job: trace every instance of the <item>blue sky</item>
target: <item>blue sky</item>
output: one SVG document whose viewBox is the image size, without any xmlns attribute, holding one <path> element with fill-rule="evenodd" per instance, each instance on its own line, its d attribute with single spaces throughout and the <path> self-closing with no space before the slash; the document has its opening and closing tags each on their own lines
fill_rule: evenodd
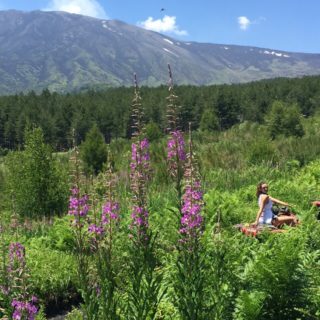
<svg viewBox="0 0 320 320">
<path fill-rule="evenodd" d="M 36 10 L 59 10 L 82 14 L 104 19 L 116 19 L 162 33 L 180 40 L 227 44 L 247 45 L 280 50 L 300 52 L 320 53 L 320 0 L 194 0 L 0 0 L 0 10 L 14 9 L 27 11 Z"/>
</svg>

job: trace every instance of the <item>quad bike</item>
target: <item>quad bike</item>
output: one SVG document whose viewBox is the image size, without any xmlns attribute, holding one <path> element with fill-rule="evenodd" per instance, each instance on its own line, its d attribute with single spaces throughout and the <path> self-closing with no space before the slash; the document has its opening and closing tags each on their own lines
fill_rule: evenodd
<svg viewBox="0 0 320 320">
<path fill-rule="evenodd" d="M 316 201 L 312 201 L 312 205 L 316 207 L 317 209 L 316 217 L 318 221 L 319 219 L 320 221 L 320 200 L 314 200 Z"/>
<path fill-rule="evenodd" d="M 255 237 L 259 235 L 263 231 L 268 231 L 271 233 L 282 233 L 286 231 L 283 227 L 285 225 L 293 227 L 299 224 L 299 220 L 295 214 L 287 207 L 280 207 L 276 206 L 272 209 L 276 217 L 271 225 L 267 225 L 243 224 L 239 224 L 235 226 L 237 229 L 246 235 Z M 319 204 L 320 206 L 320 201 Z"/>
</svg>

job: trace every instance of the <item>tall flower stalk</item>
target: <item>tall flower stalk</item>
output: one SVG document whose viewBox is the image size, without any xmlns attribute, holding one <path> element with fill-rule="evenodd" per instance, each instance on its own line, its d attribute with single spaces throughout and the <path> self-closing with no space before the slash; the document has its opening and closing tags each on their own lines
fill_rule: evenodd
<svg viewBox="0 0 320 320">
<path fill-rule="evenodd" d="M 182 197 L 182 212 L 180 233 L 181 235 L 181 242 L 188 243 L 189 249 L 193 242 L 199 242 L 202 233 L 203 227 L 203 217 L 201 213 L 203 206 L 203 192 L 201 188 L 201 181 L 198 169 L 197 168 L 197 163 L 194 155 L 191 131 L 191 124 L 189 130 L 189 148 L 187 156 L 187 161 L 185 166 L 184 179 L 185 186 L 184 193 Z"/>
<path fill-rule="evenodd" d="M 170 64 L 168 64 L 169 81 L 168 88 L 169 94 L 167 98 L 167 129 L 168 133 L 170 133 L 180 129 L 181 124 L 180 121 L 181 106 L 178 105 L 178 101 L 179 97 L 175 94 L 174 90 L 174 86 L 172 72 Z"/>
<path fill-rule="evenodd" d="M 130 167 L 131 172 L 130 175 L 132 198 L 132 210 L 131 217 L 132 219 L 130 227 L 132 234 L 134 240 L 139 242 L 142 245 L 146 245 L 148 241 L 149 215 L 147 207 L 147 185 L 149 178 L 150 161 L 149 148 L 149 142 L 145 137 L 142 141 L 140 134 L 132 145 L 132 153 Z"/>
<path fill-rule="evenodd" d="M 0 318 L 5 320 L 8 319 L 33 320 L 38 313 L 37 298 L 32 295 L 29 279 L 29 274 L 26 261 L 25 248 L 20 242 L 11 242 L 10 244 L 6 236 L 4 228 L 0 222 L 0 248 L 1 252 L 0 261 Z"/>
<path fill-rule="evenodd" d="M 130 252 L 128 302 L 127 306 L 126 319 L 137 319 L 141 320 L 148 319 L 154 319 L 157 311 L 158 305 L 163 295 L 161 288 L 162 274 L 156 270 L 159 265 L 155 253 L 155 239 L 149 227 L 149 214 L 147 204 L 147 187 L 150 175 L 150 166 L 149 143 L 147 139 L 143 136 L 144 132 L 143 113 L 140 94 L 135 74 L 135 85 L 134 98 L 132 104 L 133 130 L 130 170 L 130 184 L 132 196 L 132 205 L 130 229 L 130 237 L 131 243 L 129 247 Z"/>
<path fill-rule="evenodd" d="M 182 320 L 183 319 L 207 319 L 208 315 L 204 312 L 205 298 L 205 267 L 204 250 L 201 241 L 201 237 L 204 226 L 204 221 L 201 213 L 203 206 L 203 194 L 201 188 L 201 182 L 193 149 L 191 130 L 190 125 L 189 130 L 189 147 L 184 175 L 184 193 L 182 197 L 182 202 L 180 226 L 179 230 L 180 236 L 177 255 L 176 266 L 176 270 L 174 282 L 175 301 Z"/>
<path fill-rule="evenodd" d="M 38 309 L 36 305 L 38 299 L 29 292 L 28 278 L 29 276 L 27 271 L 25 255 L 25 248 L 20 242 L 14 242 L 9 245 L 9 256 L 7 269 L 8 277 L 8 284 L 7 293 L 11 300 L 11 315 L 12 319 L 21 320 L 34 320 L 37 313 L 38 313 Z"/>
<path fill-rule="evenodd" d="M 182 132 L 180 128 L 180 111 L 181 107 L 177 105 L 178 96 L 174 92 L 172 73 L 170 65 L 168 63 L 169 79 L 169 95 L 167 98 L 167 130 L 169 135 L 167 145 L 167 156 L 168 170 L 170 176 L 174 182 L 175 189 L 176 191 L 177 207 L 179 211 L 178 218 L 179 220 L 182 213 L 182 200 L 183 186 L 182 184 L 184 171 L 184 167 L 186 159 L 185 145 L 185 141 Z"/>
<path fill-rule="evenodd" d="M 106 172 L 104 178 L 106 189 L 105 200 L 102 206 L 101 215 L 98 226 L 96 226 L 98 233 L 96 265 L 99 284 L 99 302 L 101 311 L 100 316 L 101 319 L 114 320 L 119 318 L 117 307 L 118 307 L 118 303 L 116 295 L 117 283 L 116 284 L 115 259 L 114 244 L 120 219 L 120 204 L 116 201 L 114 192 L 115 186 L 115 177 L 111 167 L 111 165 Z"/>
<path fill-rule="evenodd" d="M 98 198 L 98 194 L 95 189 L 91 190 L 90 197 L 80 189 L 82 185 L 81 180 L 82 176 L 80 168 L 80 162 L 78 156 L 78 150 L 76 147 L 72 161 L 74 166 L 73 175 L 73 185 L 69 202 L 69 214 L 73 217 L 72 222 L 76 243 L 76 252 L 80 290 L 84 302 L 83 307 L 85 318 L 90 320 L 99 319 L 113 320 L 119 318 L 119 311 L 117 306 L 116 287 L 116 276 L 114 264 L 115 256 L 113 247 L 114 239 L 120 219 L 120 207 L 114 196 L 115 180 L 114 174 L 110 166 L 103 176 L 104 181 L 105 193 L 104 199 Z"/>
<path fill-rule="evenodd" d="M 144 247 L 148 242 L 148 235 L 149 229 L 147 202 L 147 186 L 150 176 L 150 164 L 149 143 L 147 138 L 143 137 L 144 133 L 143 108 L 142 110 L 141 97 L 137 83 L 136 74 L 135 77 L 135 85 L 134 98 L 132 104 L 133 131 L 131 151 L 130 176 L 130 185 L 132 196 L 132 202 L 131 223 L 130 227 L 132 239 L 140 244 Z"/>
<path fill-rule="evenodd" d="M 87 219 L 90 207 L 89 206 L 89 197 L 86 193 L 82 193 L 81 186 L 81 173 L 79 156 L 79 152 L 76 145 L 74 148 L 74 154 L 71 159 L 73 165 L 71 194 L 69 200 L 69 209 L 68 213 L 72 216 L 72 223 L 71 223 L 74 233 L 76 246 L 75 251 L 77 262 L 77 272 L 80 291 L 84 303 L 83 308 L 86 317 L 93 320 L 98 319 L 97 311 L 98 309 L 95 289 L 90 280 L 88 248 L 86 238 L 87 234 L 86 227 Z"/>
</svg>

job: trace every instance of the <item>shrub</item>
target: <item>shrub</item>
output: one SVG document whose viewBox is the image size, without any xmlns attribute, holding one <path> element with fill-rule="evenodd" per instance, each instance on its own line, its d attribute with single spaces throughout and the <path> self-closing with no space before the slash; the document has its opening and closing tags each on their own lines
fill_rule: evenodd
<svg viewBox="0 0 320 320">
<path fill-rule="evenodd" d="M 8 155 L 5 162 L 7 167 L 7 186 L 9 190 L 10 196 L 14 203 L 15 210 L 19 215 L 27 217 L 38 217 L 62 212 L 66 210 L 68 191 L 67 177 L 58 163 L 53 159 L 50 147 L 44 143 L 43 131 L 39 128 L 25 131 L 25 150 L 13 152 Z"/>
<path fill-rule="evenodd" d="M 293 136 L 300 137 L 304 135 L 304 131 L 301 120 L 301 115 L 299 109 L 297 105 L 290 105 L 286 104 L 281 101 L 275 101 L 272 105 L 271 110 L 267 116 L 267 121 L 270 135 L 273 139 L 277 136 L 282 134 L 285 136 Z"/>
</svg>

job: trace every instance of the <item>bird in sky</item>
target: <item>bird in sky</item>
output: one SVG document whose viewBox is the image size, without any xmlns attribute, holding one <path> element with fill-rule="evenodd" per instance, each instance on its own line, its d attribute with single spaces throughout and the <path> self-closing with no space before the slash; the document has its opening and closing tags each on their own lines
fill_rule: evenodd
<svg viewBox="0 0 320 320">
<path fill-rule="evenodd" d="M 160 12 L 165 11 L 165 8 L 161 8 Z"/>
</svg>

